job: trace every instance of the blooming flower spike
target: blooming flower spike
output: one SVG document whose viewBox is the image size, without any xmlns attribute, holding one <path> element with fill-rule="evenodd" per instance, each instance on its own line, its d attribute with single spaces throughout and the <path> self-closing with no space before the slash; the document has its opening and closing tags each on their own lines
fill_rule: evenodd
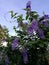
<svg viewBox="0 0 49 65">
<path fill-rule="evenodd" d="M 31 10 L 31 1 L 28 1 L 26 5 L 26 9 L 29 13 Z"/>
<path fill-rule="evenodd" d="M 24 48 L 26 47 L 20 46 L 19 51 L 21 52 L 23 59 L 23 61 L 26 65 L 28 63 L 28 59 L 27 50 Z"/>
<path fill-rule="evenodd" d="M 18 45 L 18 38 L 15 38 L 13 41 L 12 46 L 12 50 L 15 50 Z"/>
<path fill-rule="evenodd" d="M 49 19 L 49 15 L 44 15 L 43 18 L 45 19 Z"/>
<path fill-rule="evenodd" d="M 25 48 L 23 48 L 22 54 L 23 56 L 23 60 L 26 65 L 28 63 L 28 59 L 27 52 Z"/>
<path fill-rule="evenodd" d="M 42 39 L 46 38 L 45 37 L 44 32 L 42 29 L 38 29 L 39 37 Z"/>
<path fill-rule="evenodd" d="M 38 21 L 35 19 L 34 19 L 31 24 L 27 31 L 27 32 L 32 34 L 34 29 L 36 32 L 38 29 Z"/>
<path fill-rule="evenodd" d="M 45 26 L 45 27 L 49 27 L 49 23 L 46 21 L 41 21 L 40 25 L 41 24 Z"/>
<path fill-rule="evenodd" d="M 5 65 L 9 65 L 9 60 L 7 54 L 5 57 Z"/>
</svg>

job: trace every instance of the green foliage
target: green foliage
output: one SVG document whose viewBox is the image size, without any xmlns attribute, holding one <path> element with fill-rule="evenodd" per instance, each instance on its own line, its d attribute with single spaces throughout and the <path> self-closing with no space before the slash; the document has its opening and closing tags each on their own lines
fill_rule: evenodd
<svg viewBox="0 0 49 65">
<path fill-rule="evenodd" d="M 12 11 L 11 12 L 10 10 L 11 18 L 16 18 L 17 13 L 15 13 Z"/>
</svg>

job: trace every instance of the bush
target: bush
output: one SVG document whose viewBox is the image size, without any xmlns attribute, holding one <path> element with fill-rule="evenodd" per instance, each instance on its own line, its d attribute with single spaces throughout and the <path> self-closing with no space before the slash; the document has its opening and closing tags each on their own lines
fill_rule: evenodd
<svg viewBox="0 0 49 65">
<path fill-rule="evenodd" d="M 15 26 L 13 27 L 15 31 L 17 34 L 17 36 L 13 37 L 11 37 L 9 42 L 8 43 L 7 47 L 1 47 L 0 50 L 1 50 L 0 53 L 0 58 L 2 57 L 1 61 L 0 59 L 0 63 L 2 65 L 49 65 L 48 62 L 46 55 L 47 55 L 47 46 L 49 42 L 49 15 L 44 14 L 41 18 L 36 11 L 32 11 L 31 8 L 31 3 L 29 0 L 26 5 L 26 8 L 22 10 L 25 10 L 26 12 L 26 16 L 24 20 L 23 15 L 17 15 L 17 13 L 13 13 L 13 11 L 10 11 L 11 15 L 11 18 L 15 20 L 16 18 L 17 20 L 18 25 L 17 28 Z M 23 22 L 26 20 L 27 20 L 27 22 Z"/>
</svg>

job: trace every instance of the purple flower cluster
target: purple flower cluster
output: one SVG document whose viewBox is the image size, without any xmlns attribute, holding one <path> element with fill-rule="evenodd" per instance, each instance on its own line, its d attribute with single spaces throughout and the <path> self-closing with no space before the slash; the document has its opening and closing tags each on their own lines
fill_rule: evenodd
<svg viewBox="0 0 49 65">
<path fill-rule="evenodd" d="M 27 31 L 29 33 L 33 33 L 33 30 L 37 31 L 38 29 L 38 24 L 37 20 L 34 19 L 31 24 Z"/>
<path fill-rule="evenodd" d="M 19 50 L 22 54 L 24 63 L 27 64 L 28 60 L 27 52 L 25 48 L 23 46 L 22 48 L 20 44 L 20 48 Z M 14 40 L 12 44 L 12 50 L 13 50 L 17 47 L 19 47 L 18 44 L 18 38 L 14 39 Z"/>
<path fill-rule="evenodd" d="M 38 32 L 40 38 L 44 39 L 45 38 L 43 30 L 38 27 L 38 21 L 34 19 L 31 24 L 27 31 L 29 34 L 33 34 L 33 30 L 36 30 L 34 31 Z"/>
<path fill-rule="evenodd" d="M 13 41 L 12 46 L 12 50 L 15 50 L 18 45 L 18 38 L 15 38 Z"/>
<path fill-rule="evenodd" d="M 5 65 L 9 65 L 9 60 L 7 54 L 5 57 Z"/>
<path fill-rule="evenodd" d="M 41 24 L 45 26 L 45 27 L 49 27 L 49 23 L 46 21 L 41 21 L 40 25 Z"/>
<path fill-rule="evenodd" d="M 38 31 L 39 36 L 42 40 L 43 39 L 45 38 L 44 31 L 43 30 L 39 28 Z"/>
<path fill-rule="evenodd" d="M 31 1 L 28 1 L 26 5 L 26 9 L 29 8 L 31 8 Z"/>
<path fill-rule="evenodd" d="M 24 63 L 27 64 L 28 63 L 28 59 L 27 50 L 24 48 L 22 48 L 22 54 Z"/>
<path fill-rule="evenodd" d="M 26 5 L 26 9 L 28 13 L 29 12 L 31 11 L 31 1 L 28 1 Z"/>
<path fill-rule="evenodd" d="M 49 19 L 49 15 L 45 15 L 41 18 L 48 19 Z"/>
</svg>

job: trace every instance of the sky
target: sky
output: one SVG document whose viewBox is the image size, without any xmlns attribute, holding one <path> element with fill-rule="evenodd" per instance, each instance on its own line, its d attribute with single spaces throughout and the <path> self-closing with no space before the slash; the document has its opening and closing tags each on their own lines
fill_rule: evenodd
<svg viewBox="0 0 49 65">
<path fill-rule="evenodd" d="M 0 0 L 0 23 L 3 26 L 5 25 L 9 29 L 9 33 L 10 35 L 15 35 L 15 33 L 13 29 L 13 26 L 17 26 L 17 22 L 12 22 L 12 23 L 10 23 L 11 20 L 10 17 L 8 13 L 9 11 L 13 10 L 14 12 L 18 12 L 19 14 L 25 14 L 25 12 L 22 9 L 26 7 L 26 4 L 28 1 L 31 1 L 31 7 L 33 11 L 37 11 L 39 15 L 42 16 L 43 15 L 43 10 L 45 12 L 45 14 L 49 14 L 49 0 Z M 7 18 L 5 19 L 5 18 Z M 8 19 L 6 20 L 6 19 Z"/>
</svg>

